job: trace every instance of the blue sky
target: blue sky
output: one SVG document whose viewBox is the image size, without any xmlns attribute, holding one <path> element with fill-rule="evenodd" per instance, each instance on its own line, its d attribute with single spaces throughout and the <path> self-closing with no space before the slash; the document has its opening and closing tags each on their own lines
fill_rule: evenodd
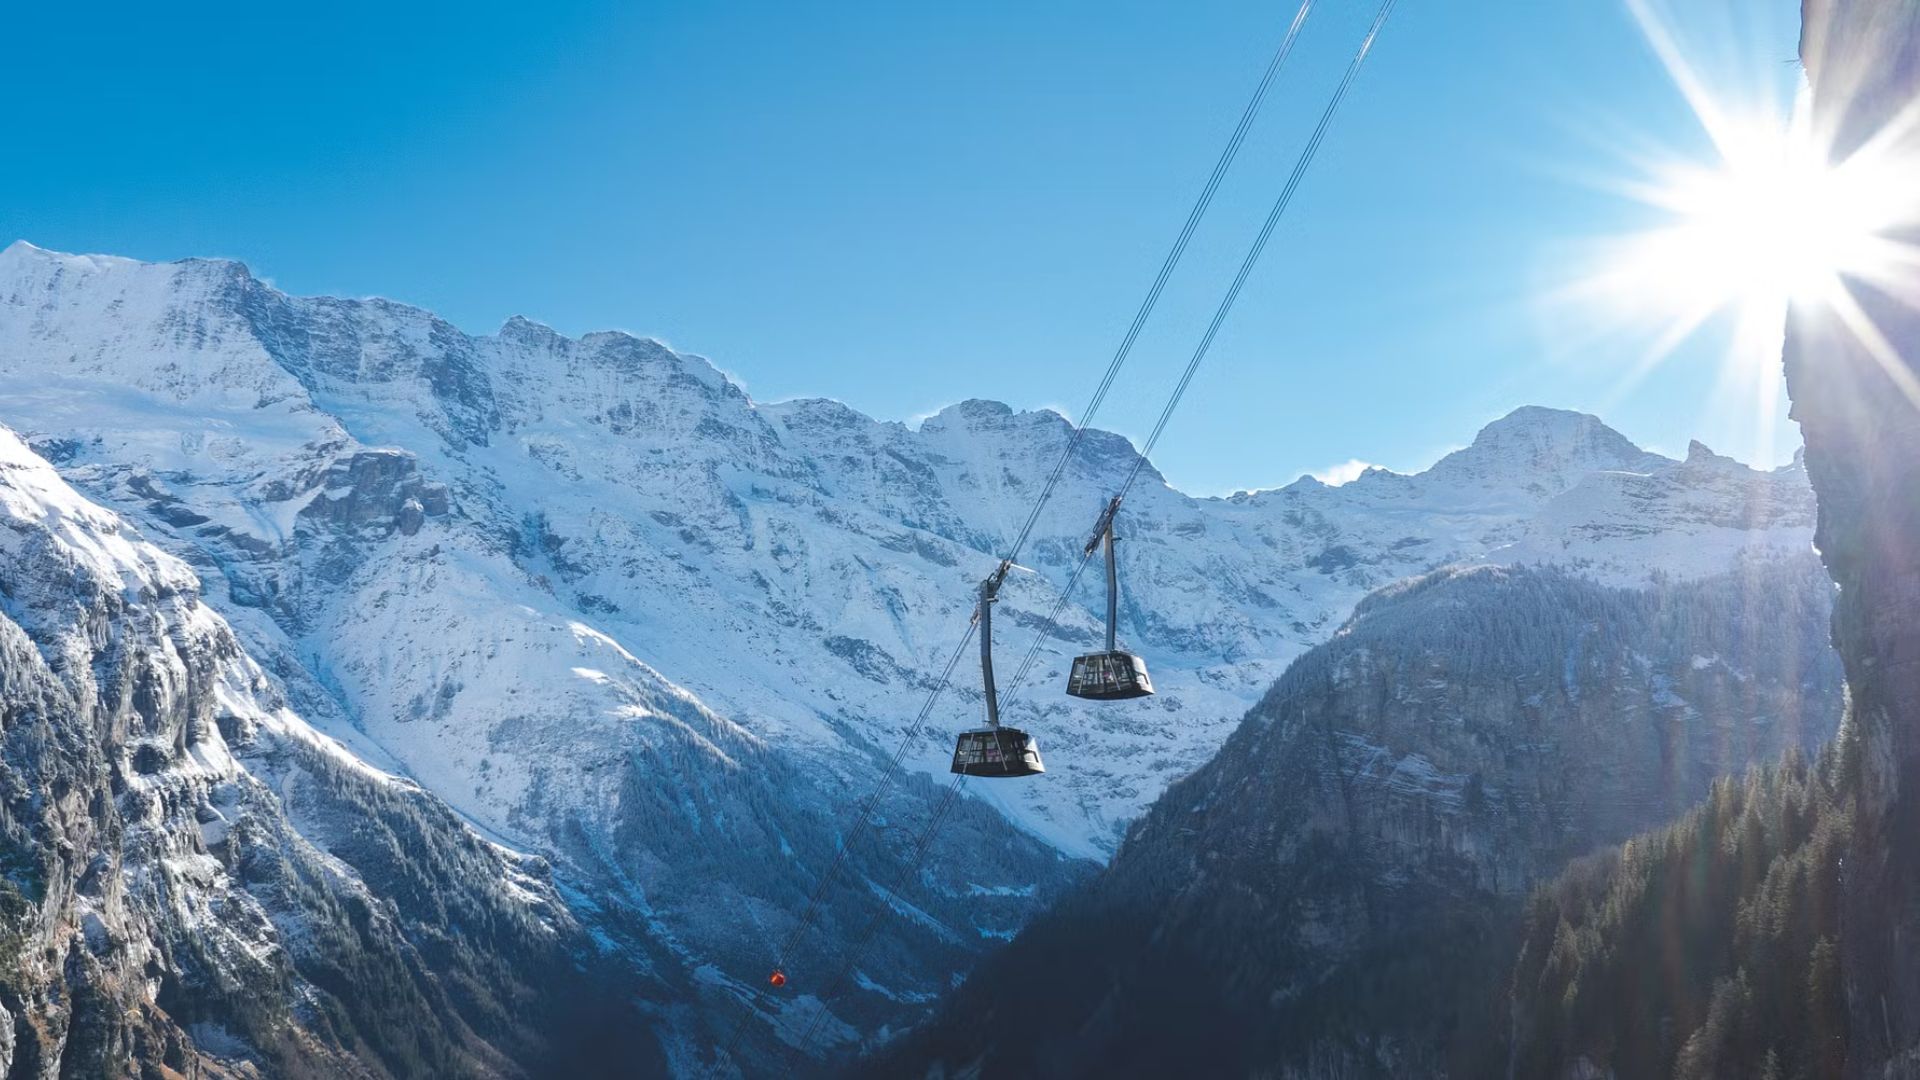
<svg viewBox="0 0 1920 1080">
<path fill-rule="evenodd" d="M 523 313 L 570 333 L 624 327 L 708 356 L 762 400 L 825 394 L 883 418 L 908 419 L 969 396 L 1075 411 L 1087 397 L 1295 6 L 1291 1 L 1172 4 L 1114 0 L 950 5 L 597 3 L 393 5 L 41 5 L 12 15 L 0 94 L 0 240 L 153 259 L 230 255 L 291 292 L 388 296 L 429 307 L 476 333 Z M 1726 327 L 1710 324 L 1644 380 L 1625 385 L 1647 344 L 1632 332 L 1604 333 L 1543 298 L 1566 280 L 1594 239 L 1645 225 L 1648 213 L 1608 187 L 1649 147 L 1703 154 L 1707 140 L 1618 0 L 1404 0 L 1156 459 L 1176 485 L 1202 494 L 1274 485 L 1355 457 L 1401 469 L 1420 468 L 1510 407 L 1533 403 L 1593 410 L 1642 444 L 1682 453 L 1690 436 L 1745 459 L 1785 460 L 1798 439 L 1780 414 L 1759 423 L 1747 398 L 1719 383 Z M 1099 424 L 1136 435 L 1145 431 L 1372 11 L 1369 0 L 1319 0 L 1296 55 Z M 1778 99 L 1793 89 L 1798 0 L 1669 0 L 1675 31 L 1724 91 Z"/>
</svg>

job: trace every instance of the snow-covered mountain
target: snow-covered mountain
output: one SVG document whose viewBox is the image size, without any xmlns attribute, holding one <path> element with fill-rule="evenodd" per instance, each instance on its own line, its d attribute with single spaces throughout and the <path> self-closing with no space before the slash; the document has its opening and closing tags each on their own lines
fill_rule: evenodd
<svg viewBox="0 0 1920 1080">
<path fill-rule="evenodd" d="M 973 588 L 1019 526 L 1072 429 L 1060 415 L 965 401 L 916 426 L 873 420 L 831 400 L 758 404 L 705 360 L 621 333 L 568 338 L 518 317 L 490 336 L 470 336 L 425 311 L 386 301 L 287 297 L 229 261 L 144 262 L 50 253 L 19 242 L 0 253 L 0 415 L 88 496 L 127 515 L 207 580 L 206 595 L 312 722 L 378 768 L 410 776 L 506 843 L 551 857 L 699 971 L 720 1001 L 756 980 L 832 853 L 840 825 L 904 734 L 967 625 Z M 1809 545 L 1814 508 L 1801 468 L 1758 472 L 1699 448 L 1682 462 L 1643 452 L 1590 416 L 1528 407 L 1488 426 L 1470 445 L 1415 476 L 1376 470 L 1336 489 L 1313 480 L 1225 499 L 1195 499 L 1168 487 L 1150 465 L 1121 515 L 1122 638 L 1150 661 L 1160 695 L 1129 705 L 1088 705 L 1060 694 L 1068 659 L 1097 640 L 1091 574 L 1005 713 L 1041 738 L 1052 771 L 1030 784 L 978 784 L 909 898 L 886 892 L 894 857 L 926 819 L 933 789 L 922 779 L 903 785 L 824 921 L 822 968 L 876 900 L 917 906 L 884 930 L 860 1000 L 834 1003 L 847 1037 L 908 1017 L 966 956 L 1005 936 L 1117 838 L 1167 784 L 1205 762 L 1292 658 L 1329 636 L 1370 589 L 1453 562 L 1554 562 L 1615 583 L 1698 577 Z M 1022 656 L 1072 572 L 1093 517 L 1136 454 L 1123 437 L 1090 431 L 1001 597 L 999 649 Z M 907 758 L 914 773 L 944 775 L 953 730 L 974 724 L 983 703 L 964 668 Z"/>
<path fill-rule="evenodd" d="M 488 842 L 413 783 L 370 768 L 291 710 L 279 682 L 249 657 L 224 621 L 200 601 L 201 584 L 189 567 L 151 545 L 118 516 L 86 502 L 11 432 L 0 427 L 0 1076 L 515 1076 L 566 1071 L 656 1075 L 666 1066 L 641 1013 L 624 1002 L 671 997 L 658 978 L 634 964 L 606 962 L 553 884 L 544 861 Z"/>
</svg>

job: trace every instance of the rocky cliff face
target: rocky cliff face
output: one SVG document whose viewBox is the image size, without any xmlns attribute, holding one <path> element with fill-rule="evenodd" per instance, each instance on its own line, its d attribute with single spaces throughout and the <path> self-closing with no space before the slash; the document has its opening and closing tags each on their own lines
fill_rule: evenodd
<svg viewBox="0 0 1920 1080">
<path fill-rule="evenodd" d="M 1920 1076 L 1920 895 L 1920 678 L 1920 298 L 1908 278 L 1901 284 L 1849 281 L 1846 304 L 1798 308 L 1789 327 L 1786 362 L 1794 413 L 1806 439 L 1808 468 L 1819 497 L 1818 546 L 1841 591 L 1833 626 L 1834 643 L 1845 660 L 1860 751 L 1861 814 L 1846 872 L 1843 953 L 1851 1015 L 1850 1068 L 1855 1075 Z M 1801 51 L 1812 87 L 1816 128 L 1832 140 L 1835 161 L 1866 148 L 1911 171 L 1920 147 L 1911 113 L 1920 99 L 1920 8 L 1888 0 L 1807 0 Z M 1920 240 L 1920 212 L 1891 240 L 1910 245 Z"/>
<path fill-rule="evenodd" d="M 1639 590 L 1611 589 L 1558 571 L 1482 569 L 1442 573 L 1375 593 L 1333 640 L 1298 659 L 1207 766 L 1172 787 L 1134 829 L 1109 868 L 985 963 L 936 1021 L 871 1066 L 874 1075 L 1191 1075 L 1368 1076 L 1494 1075 L 1505 1063 L 1499 1031 L 1512 941 L 1526 890 L 1579 855 L 1677 815 L 1705 794 L 1713 778 L 1826 740 L 1840 717 L 1840 670 L 1823 637 L 1831 587 L 1809 555 L 1723 578 Z"/>
<path fill-rule="evenodd" d="M 418 787 L 370 768 L 305 723 L 224 622 L 199 600 L 200 583 L 188 567 L 144 541 L 125 521 L 84 501 L 10 432 L 0 430 L 0 924 L 0 1074 L 10 1077 L 143 1075 L 512 1076 L 569 1066 L 592 1072 L 622 1061 L 649 1073 L 663 1066 L 640 1011 L 593 1005 L 609 995 L 663 996 L 657 983 L 608 966 L 553 887 L 545 863 L 484 841 Z"/>
</svg>

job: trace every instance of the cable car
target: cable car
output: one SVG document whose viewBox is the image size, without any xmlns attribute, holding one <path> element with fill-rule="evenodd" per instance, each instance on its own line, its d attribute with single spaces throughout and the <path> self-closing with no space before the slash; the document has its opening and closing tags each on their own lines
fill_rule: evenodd
<svg viewBox="0 0 1920 1080">
<path fill-rule="evenodd" d="M 962 732 L 959 736 L 953 758 L 951 772 L 982 777 L 1017 777 L 1044 773 L 1044 767 L 1034 738 L 1021 730 L 1002 726 Z"/>
<path fill-rule="evenodd" d="M 1116 496 L 1101 514 L 1093 537 L 1083 550 L 1090 556 L 1096 546 L 1104 546 L 1107 584 L 1107 615 L 1105 651 L 1076 657 L 1072 665 L 1066 690 L 1070 696 L 1103 701 L 1132 699 L 1152 695 L 1154 691 L 1143 659 L 1117 649 L 1117 579 L 1114 526 L 1120 499 Z"/>
<path fill-rule="evenodd" d="M 1153 695 L 1154 691 L 1143 658 L 1116 650 L 1107 652 L 1083 655 L 1074 660 L 1069 677 L 1067 691 L 1069 695 L 1094 700 L 1124 700 Z"/>
<path fill-rule="evenodd" d="M 971 776 L 995 778 L 1021 777 L 1044 773 L 1045 769 L 1034 738 L 1021 730 L 1002 726 L 999 721 L 997 696 L 992 665 L 991 611 L 1000 586 L 1012 563 L 1003 561 L 1000 567 L 982 583 L 976 617 L 981 647 L 981 664 L 988 726 L 958 734 L 950 772 Z"/>
</svg>

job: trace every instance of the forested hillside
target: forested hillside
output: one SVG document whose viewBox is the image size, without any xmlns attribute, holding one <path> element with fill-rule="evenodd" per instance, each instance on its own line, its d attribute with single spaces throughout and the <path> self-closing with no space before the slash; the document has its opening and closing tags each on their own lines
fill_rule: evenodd
<svg viewBox="0 0 1920 1080">
<path fill-rule="evenodd" d="M 1845 736 L 1816 759 L 1793 750 L 1778 764 L 1717 782 L 1709 799 L 1680 822 L 1578 863 L 1529 901 L 1524 943 L 1512 981 L 1513 1076 L 1605 1075 L 1703 1080 L 1720 1076 L 1780 1080 L 1838 1076 L 1846 1057 L 1846 1006 L 1838 946 L 1842 865 L 1856 817 L 1857 741 Z"/>
<path fill-rule="evenodd" d="M 1840 670 L 1825 637 L 1831 587 L 1814 558 L 1803 556 L 1700 582 L 1613 589 L 1564 572 L 1479 569 L 1434 574 L 1369 596 L 1340 634 L 1294 663 L 1209 765 L 1174 786 L 1134 829 L 1108 871 L 1047 913 L 971 978 L 937 1020 L 870 1065 L 870 1075 L 940 1075 L 979 1066 L 987 1076 L 1233 1075 L 1426 1077 L 1495 1075 L 1506 1065 L 1507 991 L 1530 888 L 1584 854 L 1687 812 L 1725 775 L 1822 745 L 1839 721 Z"/>
</svg>

